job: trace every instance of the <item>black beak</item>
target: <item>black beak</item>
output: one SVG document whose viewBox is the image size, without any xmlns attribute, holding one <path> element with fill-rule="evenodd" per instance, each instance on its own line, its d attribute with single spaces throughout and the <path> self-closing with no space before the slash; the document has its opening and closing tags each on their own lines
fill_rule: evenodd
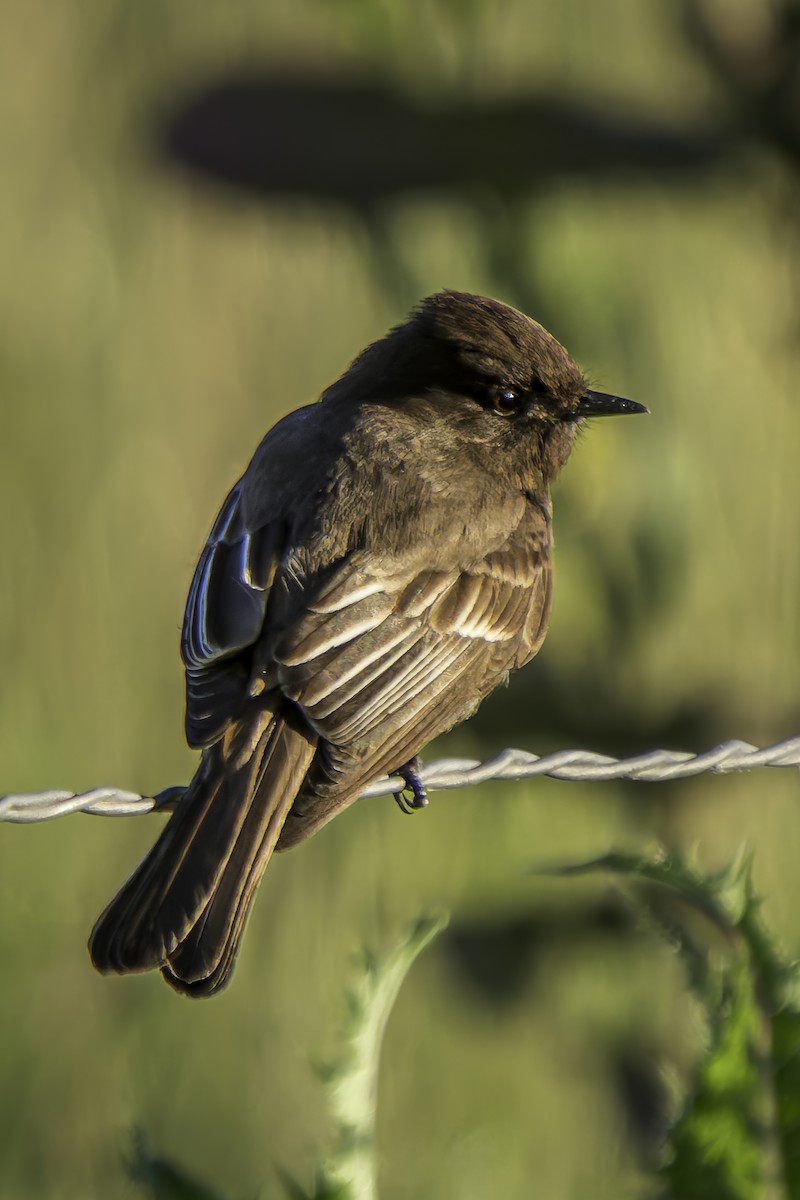
<svg viewBox="0 0 800 1200">
<path fill-rule="evenodd" d="M 580 400 L 575 415 L 579 418 L 588 417 L 642 413 L 647 413 L 648 409 L 637 402 L 596 391 L 587 391 Z"/>
</svg>

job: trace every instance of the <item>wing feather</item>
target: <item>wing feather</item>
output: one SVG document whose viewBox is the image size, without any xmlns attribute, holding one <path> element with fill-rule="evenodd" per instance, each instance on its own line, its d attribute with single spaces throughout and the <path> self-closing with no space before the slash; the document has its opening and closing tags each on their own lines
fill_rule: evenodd
<svg viewBox="0 0 800 1200">
<path fill-rule="evenodd" d="M 399 623 L 394 632 L 390 633 L 381 628 L 366 636 L 370 641 L 370 645 L 358 647 L 359 654 L 351 653 L 349 662 L 346 654 L 342 654 L 332 660 L 331 664 L 316 672 L 302 692 L 303 703 L 313 710 L 315 717 L 326 716 L 348 700 L 353 698 L 376 678 L 391 668 L 421 636 L 421 630 L 410 628 L 404 623 Z"/>
<path fill-rule="evenodd" d="M 393 745 L 401 727 L 416 727 L 415 713 L 430 709 L 426 727 L 435 725 L 438 705 L 440 731 L 450 725 L 450 697 L 443 696 L 456 678 L 469 674 L 469 688 L 459 690 L 462 715 L 471 710 L 508 669 L 532 656 L 542 639 L 550 606 L 549 512 L 541 506 L 527 505 L 516 527 L 482 559 L 458 563 L 459 541 L 450 546 L 452 565 L 423 566 L 427 548 L 417 546 L 387 562 L 355 551 L 322 570 L 310 571 L 304 556 L 284 545 L 285 524 L 261 519 L 250 529 L 242 512 L 241 484 L 227 498 L 204 549 L 189 591 L 182 638 L 187 684 L 187 735 L 192 745 L 208 745 L 220 737 L 255 686 L 278 688 L 304 712 L 317 733 L 338 747 L 348 746 L 359 759 L 376 754 L 382 739 Z M 435 547 L 434 562 L 443 563 L 442 547 Z"/>
<path fill-rule="evenodd" d="M 429 610 L 428 619 L 433 627 L 442 632 L 460 631 L 468 614 L 471 613 L 481 589 L 481 578 L 473 574 L 464 573 L 458 576 L 452 585 L 434 603 Z"/>
<path fill-rule="evenodd" d="M 353 641 L 381 625 L 392 612 L 394 601 L 393 597 L 382 592 L 376 594 L 370 593 L 362 599 L 346 606 L 342 605 L 329 614 L 324 614 L 320 620 L 313 619 L 318 615 L 309 607 L 308 614 L 311 619 L 291 628 L 277 643 L 274 653 L 277 663 L 286 667 L 299 666 Z"/>
<path fill-rule="evenodd" d="M 470 673 L 470 688 L 460 689 L 462 709 L 469 712 L 509 669 L 532 655 L 542 640 L 550 602 L 549 522 L 538 507 L 529 511 L 504 544 L 482 560 L 448 570 L 419 569 L 417 562 L 403 574 L 395 561 L 370 573 L 362 561 L 341 564 L 322 595 L 309 597 L 302 612 L 277 640 L 274 653 L 281 689 L 302 708 L 318 734 L 329 742 L 363 756 L 399 725 L 413 726 L 413 714 L 441 696 L 457 677 Z"/>
<path fill-rule="evenodd" d="M 411 725 L 414 712 L 430 698 L 430 687 L 435 686 L 448 666 L 467 650 L 467 645 L 444 642 L 432 649 L 422 646 L 415 647 L 415 652 L 376 687 L 368 688 L 358 696 L 358 704 L 350 703 L 337 710 L 322 722 L 314 722 L 315 726 L 325 728 L 325 736 L 336 745 L 370 744 L 381 740 L 382 734 L 375 732 L 381 730 L 391 715 L 402 712 L 402 723 Z"/>
<path fill-rule="evenodd" d="M 458 573 L 454 571 L 441 571 L 423 570 L 412 577 L 400 594 L 397 607 L 399 612 L 409 617 L 419 617 L 458 580 Z"/>
</svg>

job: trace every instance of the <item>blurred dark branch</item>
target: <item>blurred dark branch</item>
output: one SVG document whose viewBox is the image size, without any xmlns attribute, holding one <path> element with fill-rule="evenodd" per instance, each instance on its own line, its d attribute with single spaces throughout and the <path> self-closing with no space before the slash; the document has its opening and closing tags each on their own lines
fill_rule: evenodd
<svg viewBox="0 0 800 1200">
<path fill-rule="evenodd" d="M 412 99 L 391 86 L 364 80 L 330 81 L 298 70 L 297 74 L 236 73 L 206 85 L 156 121 L 156 140 L 169 161 L 198 177 L 222 183 L 273 200 L 294 196 L 344 204 L 363 212 L 392 199 L 419 192 L 466 196 L 491 191 L 505 198 L 526 196 L 568 179 L 699 178 L 718 166 L 732 148 L 728 139 L 715 130 L 673 125 L 629 114 L 629 109 L 612 112 L 596 102 L 541 93 L 480 104 L 458 98 L 436 104 Z"/>
</svg>

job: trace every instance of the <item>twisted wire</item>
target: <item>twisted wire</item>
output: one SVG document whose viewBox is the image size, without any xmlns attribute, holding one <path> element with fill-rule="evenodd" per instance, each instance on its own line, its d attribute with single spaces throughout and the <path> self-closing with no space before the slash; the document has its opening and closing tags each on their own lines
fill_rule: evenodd
<svg viewBox="0 0 800 1200">
<path fill-rule="evenodd" d="M 760 748 L 739 740 L 729 740 L 701 754 L 660 749 L 622 759 L 582 750 L 564 750 L 541 756 L 517 749 L 506 749 L 486 761 L 452 758 L 435 761 L 420 769 L 420 779 L 428 790 L 455 788 L 491 781 L 523 779 L 542 776 L 571 781 L 629 780 L 655 782 L 691 777 L 706 772 L 723 774 L 763 767 L 800 767 L 800 735 Z M 29 824 L 77 812 L 108 816 L 125 816 L 172 809 L 186 788 L 175 785 L 151 797 L 113 787 L 100 787 L 79 794 L 63 789 L 0 796 L 0 821 Z M 382 777 L 363 791 L 363 797 L 386 795 L 402 790 L 403 782 L 399 777 Z"/>
</svg>

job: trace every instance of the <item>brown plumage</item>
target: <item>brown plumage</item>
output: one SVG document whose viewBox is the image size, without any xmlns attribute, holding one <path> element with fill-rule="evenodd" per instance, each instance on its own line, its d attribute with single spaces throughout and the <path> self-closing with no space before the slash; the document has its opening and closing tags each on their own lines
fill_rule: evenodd
<svg viewBox="0 0 800 1200">
<path fill-rule="evenodd" d="M 203 751 L 199 769 L 152 850 L 98 920 L 89 947 L 99 971 L 129 972 L 159 967 L 173 988 L 190 995 L 210 995 L 226 983 L 254 892 L 273 850 L 288 848 L 319 829 L 380 775 L 409 765 L 427 741 L 468 717 L 499 682 L 537 653 L 546 632 L 551 603 L 551 483 L 566 460 L 582 418 L 605 413 L 644 411 L 638 404 L 589 391 L 582 375 L 560 344 L 528 317 L 494 300 L 445 291 L 423 301 L 406 322 L 364 351 L 317 403 L 289 415 L 272 428 L 223 506 L 198 564 L 187 603 L 182 640 L 187 685 L 186 738 Z"/>
</svg>

